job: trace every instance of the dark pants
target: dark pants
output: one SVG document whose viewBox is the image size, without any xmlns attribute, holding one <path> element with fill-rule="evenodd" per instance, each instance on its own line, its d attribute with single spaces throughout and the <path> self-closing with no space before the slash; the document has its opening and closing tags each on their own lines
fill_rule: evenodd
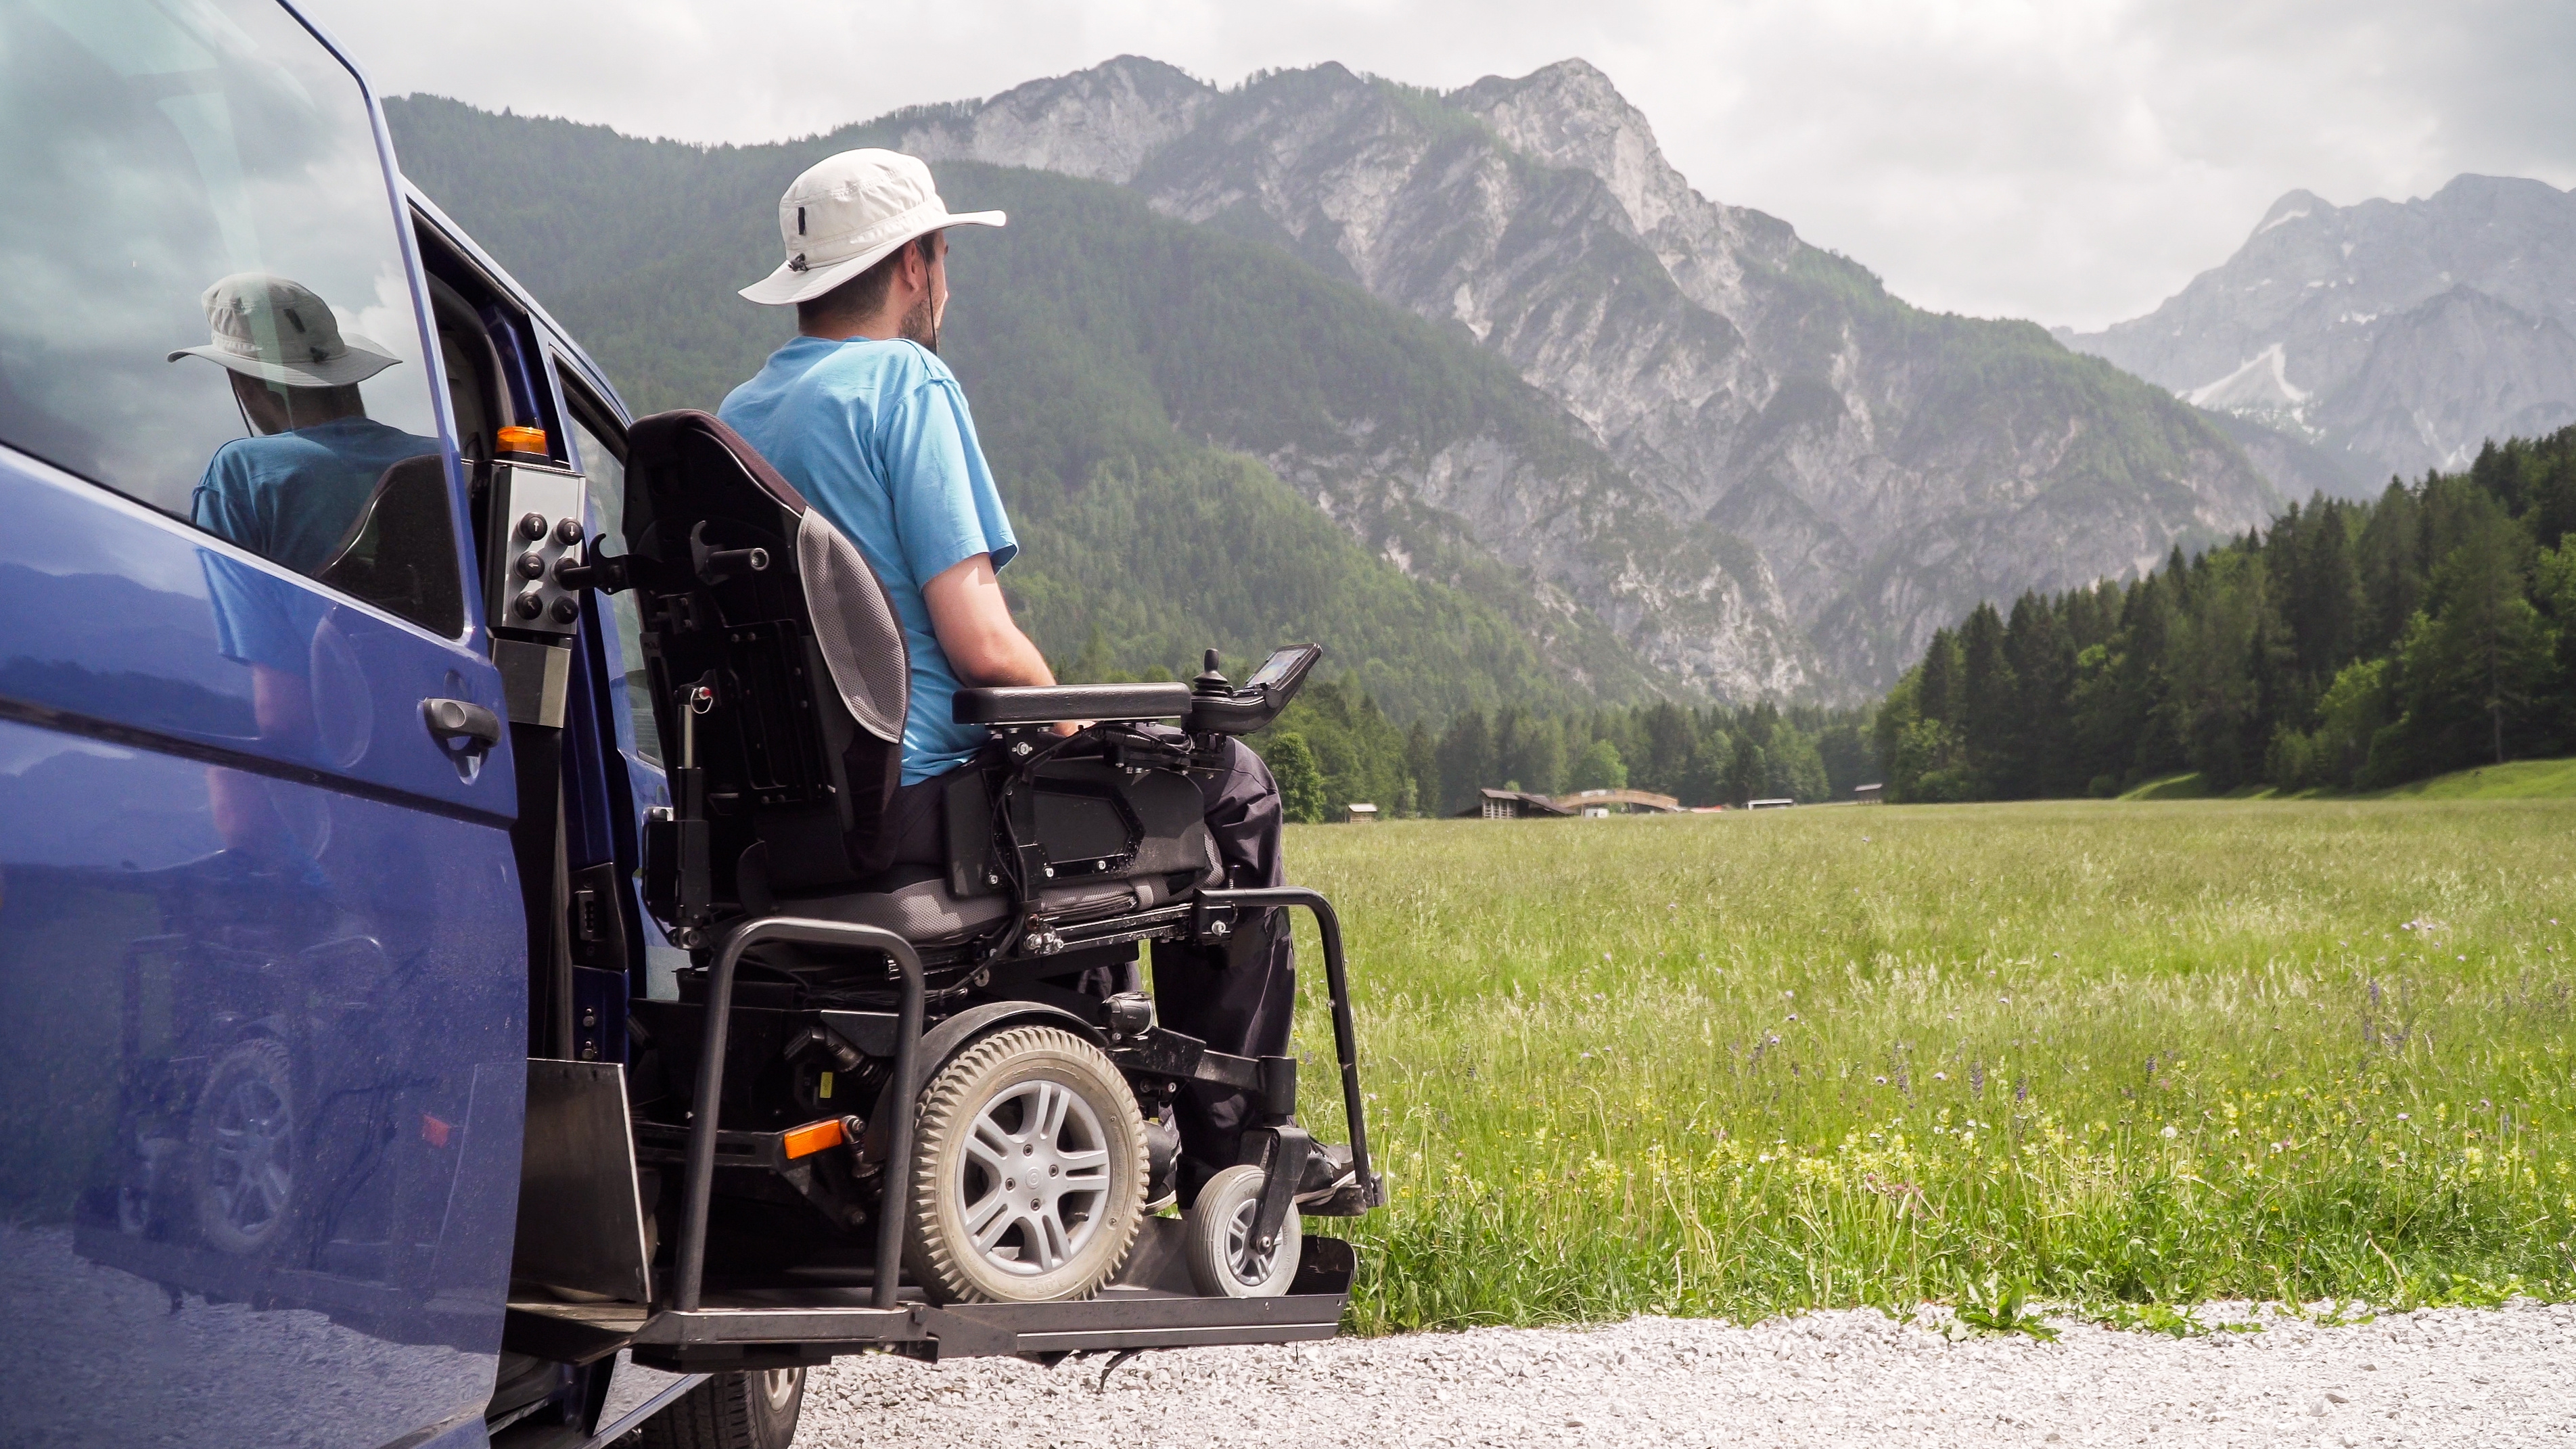
<svg viewBox="0 0 2576 1449">
<path fill-rule="evenodd" d="M 1204 1041 L 1215 1050 L 1241 1056 L 1285 1055 L 1296 997 L 1293 950 L 1285 911 L 1270 909 L 1247 913 L 1235 935 L 1221 948 L 1157 941 L 1153 956 L 1155 994 L 1160 1024 Z M 1230 886 L 1241 888 L 1285 885 L 1280 838 L 1284 818 L 1278 789 L 1265 763 L 1238 740 L 1227 739 L 1219 772 L 1198 778 L 1205 818 Z M 1246 1093 L 1192 1082 L 1176 1098 L 1177 1123 L 1183 1142 L 1185 1196 L 1216 1171 L 1235 1164 L 1253 1106 Z M 944 864 L 941 799 L 948 777 L 943 776 L 898 789 L 887 822 L 897 836 L 897 862 Z"/>
</svg>

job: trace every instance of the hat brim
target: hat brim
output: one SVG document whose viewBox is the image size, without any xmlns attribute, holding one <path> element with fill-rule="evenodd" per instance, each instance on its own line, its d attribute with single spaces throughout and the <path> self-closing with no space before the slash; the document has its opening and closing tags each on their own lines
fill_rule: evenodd
<svg viewBox="0 0 2576 1449">
<path fill-rule="evenodd" d="M 788 305 L 815 299 L 848 281 L 922 235 L 952 227 L 971 225 L 999 227 L 1006 225 L 1007 213 L 997 210 L 958 214 L 943 213 L 923 219 L 921 224 L 852 257 L 826 266 L 798 270 L 784 263 L 760 281 L 738 292 L 745 299 L 766 305 Z"/>
<path fill-rule="evenodd" d="M 341 355 L 320 362 L 290 363 L 236 355 L 211 344 L 171 351 L 165 360 L 174 362 L 190 355 L 210 360 L 234 372 L 277 385 L 309 387 L 338 387 L 362 382 L 401 362 L 364 338 L 344 333 L 341 337 L 346 349 Z"/>
</svg>

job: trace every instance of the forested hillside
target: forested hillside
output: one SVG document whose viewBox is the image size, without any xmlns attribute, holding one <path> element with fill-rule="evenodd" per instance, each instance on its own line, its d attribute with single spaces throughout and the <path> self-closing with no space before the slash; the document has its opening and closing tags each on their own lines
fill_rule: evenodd
<svg viewBox="0 0 2576 1449">
<path fill-rule="evenodd" d="M 1937 637 L 1880 709 L 1874 732 L 1892 798 L 1919 801 L 2103 794 L 2174 771 L 2197 770 L 2215 792 L 2263 782 L 2287 789 L 2392 785 L 2457 768 L 2576 748 L 2576 437 L 2573 427 L 2539 440 L 2489 444 L 2465 471 L 2391 483 L 2372 503 L 2317 498 L 2261 531 L 2128 583 L 2018 599 L 2007 617 L 1988 604 Z"/>
<path fill-rule="evenodd" d="M 1348 450 L 1355 437 L 1398 464 L 1485 439 L 1533 466 L 1620 483 L 1616 467 L 1501 360 L 1274 250 L 1157 216 L 1138 197 L 1108 185 L 1025 170 L 948 161 L 939 178 L 953 206 L 1009 210 L 1010 226 L 959 237 L 943 351 L 961 376 L 1026 547 L 1005 578 L 1029 630 L 1054 657 L 1070 658 L 1098 633 L 1108 669 L 1191 669 L 1202 646 L 1256 659 L 1279 641 L 1314 639 L 1328 646 L 1328 672 L 1403 721 L 1513 706 L 1549 712 L 1676 693 L 1598 617 L 1428 517 L 1405 520 L 1401 569 L 1372 551 L 1246 451 L 1290 455 Z M 713 405 L 792 332 L 792 317 L 733 295 L 776 263 L 775 195 L 805 164 L 866 138 L 848 134 L 777 146 L 706 148 L 625 138 L 601 127 L 491 114 L 432 97 L 387 102 L 403 167 L 585 342 L 638 411 Z"/>
</svg>

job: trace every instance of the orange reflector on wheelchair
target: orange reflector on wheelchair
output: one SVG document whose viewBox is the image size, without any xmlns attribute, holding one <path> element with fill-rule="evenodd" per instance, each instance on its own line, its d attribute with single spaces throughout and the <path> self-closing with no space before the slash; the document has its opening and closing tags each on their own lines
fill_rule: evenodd
<svg viewBox="0 0 2576 1449">
<path fill-rule="evenodd" d="M 837 1119 L 827 1119 L 788 1131 L 783 1136 L 784 1154 L 789 1159 L 800 1158 L 841 1144 L 845 1139 L 842 1123 Z"/>
</svg>

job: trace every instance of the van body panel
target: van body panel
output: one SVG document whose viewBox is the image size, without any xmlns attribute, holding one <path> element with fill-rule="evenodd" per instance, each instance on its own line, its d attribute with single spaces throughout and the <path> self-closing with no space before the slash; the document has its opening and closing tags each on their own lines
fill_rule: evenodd
<svg viewBox="0 0 2576 1449">
<path fill-rule="evenodd" d="M 503 706 L 499 677 L 489 658 L 31 458 L 0 449 L 0 571 L 0 710 L 73 729 L 140 736 L 245 767 L 334 782 L 489 821 L 507 821 L 517 809 L 506 742 L 474 762 L 441 746 L 422 719 L 423 700 L 452 696 L 499 711 Z M 309 639 L 300 660 L 253 666 L 225 654 L 212 587 L 253 601 Z M 261 710 L 261 690 L 302 696 L 302 708 Z"/>
<path fill-rule="evenodd" d="M 284 5 L 36 2 L 8 20 L 101 77 L 95 105 L 62 110 L 64 136 L 83 125 L 100 192 L 147 222 L 131 237 L 69 211 L 43 225 L 84 231 L 63 253 L 82 264 L 169 270 L 159 239 L 215 257 L 130 294 L 154 333 L 60 332 L 94 373 L 75 373 L 42 330 L 12 336 L 0 468 L 0 926 L 0 1350 L 14 1370 L 0 1443 L 479 1446 L 495 1383 L 517 1198 L 528 1033 L 528 927 L 509 828 L 519 806 L 509 737 L 485 749 L 431 735 L 422 702 L 456 698 L 507 716 L 485 629 L 453 407 L 426 375 L 437 356 L 427 283 L 381 113 L 361 80 Z M 396 564 L 455 568 L 463 612 L 432 628 L 192 526 L 190 488 L 213 443 L 181 457 L 154 439 L 225 437 L 226 375 L 211 362 L 162 354 L 208 337 L 186 314 L 223 271 L 248 268 L 320 287 L 344 331 L 390 348 L 400 365 L 366 384 L 386 423 L 436 448 L 451 558 L 416 530 Z M 31 267 L 0 287 L 22 319 L 129 294 L 54 285 Z M 222 225 L 152 233 L 149 220 L 212 205 Z M 313 118 L 314 171 L 287 154 L 305 133 L 275 119 L 300 107 Z M 54 129 L 40 116 L 11 143 L 40 161 Z M 155 128 L 157 150 L 128 160 L 115 146 Z M 214 35 L 204 56 L 167 36 Z M 55 378 L 107 378 L 86 393 Z M 383 263 L 332 270 L 339 254 Z"/>
<path fill-rule="evenodd" d="M 0 1351 L 13 1366 L 9 1441 L 117 1445 L 160 1441 L 183 1424 L 192 1443 L 378 1444 L 479 1408 L 491 1390 L 507 1271 L 524 1082 L 524 926 L 505 832 L 496 826 L 88 736 L 0 722 L 0 818 L 46 824 L 0 832 L 0 1193 L 0 1273 L 12 1311 L 0 1318 Z M 214 803 L 227 786 L 267 799 L 289 833 L 238 847 L 224 841 Z"/>
</svg>

